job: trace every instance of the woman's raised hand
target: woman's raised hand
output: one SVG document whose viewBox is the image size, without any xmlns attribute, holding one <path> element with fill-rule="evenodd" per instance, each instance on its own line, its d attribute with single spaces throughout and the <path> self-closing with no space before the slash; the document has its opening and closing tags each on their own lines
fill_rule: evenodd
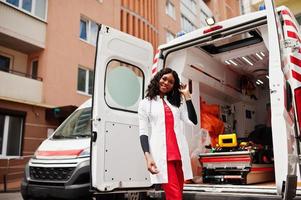
<svg viewBox="0 0 301 200">
<path fill-rule="evenodd" d="M 189 86 L 188 88 L 187 84 L 183 84 L 181 83 L 179 91 L 181 92 L 184 97 L 186 101 L 189 100 L 191 100 L 191 95 L 189 91 Z"/>
</svg>

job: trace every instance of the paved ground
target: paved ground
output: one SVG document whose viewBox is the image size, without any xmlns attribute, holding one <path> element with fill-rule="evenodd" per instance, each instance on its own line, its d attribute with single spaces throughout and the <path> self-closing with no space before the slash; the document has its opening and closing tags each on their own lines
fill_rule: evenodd
<svg viewBox="0 0 301 200">
<path fill-rule="evenodd" d="M 203 192 L 201 193 L 186 193 L 184 199 L 185 200 L 281 200 L 281 198 L 279 197 L 271 196 L 259 197 L 255 195 L 236 195 L 238 194 L 233 195 L 230 194 L 222 196 L 219 196 L 208 193 Z M 21 194 L 18 192 L 11 192 L 7 193 L 0 193 L 0 200 L 22 200 Z M 295 198 L 295 200 L 301 200 L 301 197 L 297 197 L 299 198 Z"/>
<path fill-rule="evenodd" d="M 0 200 L 22 200 L 21 194 L 18 192 L 11 192 L 7 193 L 0 193 Z"/>
</svg>

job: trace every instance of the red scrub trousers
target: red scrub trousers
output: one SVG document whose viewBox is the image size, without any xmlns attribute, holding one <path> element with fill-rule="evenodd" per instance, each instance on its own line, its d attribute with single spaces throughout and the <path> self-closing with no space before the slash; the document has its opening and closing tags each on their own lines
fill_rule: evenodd
<svg viewBox="0 0 301 200">
<path fill-rule="evenodd" d="M 165 116 L 166 138 L 167 161 L 167 163 L 168 183 L 162 185 L 164 192 L 165 190 L 166 200 L 182 200 L 183 187 L 184 183 L 184 178 L 182 168 L 182 164 L 181 157 L 174 130 L 174 120 L 173 115 L 171 110 L 164 100 L 163 100 Z"/>
</svg>

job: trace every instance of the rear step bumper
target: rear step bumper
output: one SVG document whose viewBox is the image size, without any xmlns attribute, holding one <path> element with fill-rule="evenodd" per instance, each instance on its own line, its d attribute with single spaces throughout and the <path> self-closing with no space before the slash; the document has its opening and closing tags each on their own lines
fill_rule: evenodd
<svg viewBox="0 0 301 200">
<path fill-rule="evenodd" d="M 214 198 L 223 197 L 230 197 L 234 199 L 243 199 L 247 197 L 256 197 L 256 199 L 262 197 L 262 199 L 281 199 L 281 196 L 277 195 L 276 188 L 273 186 L 269 186 L 247 185 L 215 185 L 209 184 L 211 185 L 201 184 L 185 184 L 184 188 L 185 198 L 185 200 L 187 195 L 192 195 L 191 199 L 200 199 L 196 197 L 194 198 L 193 195 L 196 195 L 200 197 L 211 199 L 210 197 Z M 298 189 L 297 190 L 297 195 L 295 199 L 299 199 L 301 200 L 301 188 L 300 188 Z"/>
</svg>

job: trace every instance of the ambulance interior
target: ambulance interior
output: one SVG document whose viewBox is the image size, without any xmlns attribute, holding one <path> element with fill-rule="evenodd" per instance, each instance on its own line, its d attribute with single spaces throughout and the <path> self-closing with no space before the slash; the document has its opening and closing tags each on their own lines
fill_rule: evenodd
<svg viewBox="0 0 301 200">
<path fill-rule="evenodd" d="M 193 130 L 194 134 L 186 136 L 190 147 L 193 171 L 194 176 L 193 183 L 216 184 L 261 184 L 274 185 L 274 173 L 272 141 L 272 134 L 270 122 L 270 110 L 268 58 L 269 54 L 265 39 L 266 27 L 258 27 L 224 37 L 202 43 L 183 49 L 169 53 L 166 58 L 165 66 L 175 68 L 181 73 L 181 79 L 190 83 L 192 91 L 194 104 L 198 117 L 198 130 Z"/>
</svg>

